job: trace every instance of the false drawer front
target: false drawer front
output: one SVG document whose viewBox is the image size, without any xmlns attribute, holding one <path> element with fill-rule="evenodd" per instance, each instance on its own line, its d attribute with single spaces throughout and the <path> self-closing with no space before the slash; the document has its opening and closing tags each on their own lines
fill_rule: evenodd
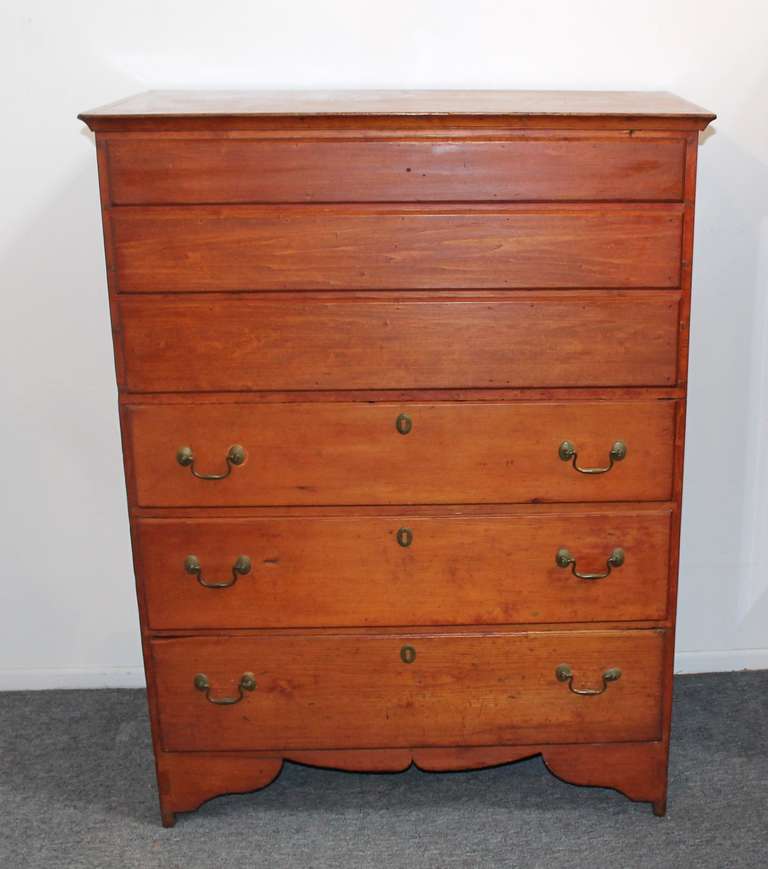
<svg viewBox="0 0 768 869">
<path fill-rule="evenodd" d="M 534 206 L 318 205 L 139 207 L 112 208 L 110 219 L 116 286 L 120 292 L 151 292 L 289 290 L 548 288 L 668 288 L 680 285 L 683 205 L 605 205 Z"/>
<path fill-rule="evenodd" d="M 283 627 L 450 625 L 659 620 L 666 616 L 670 526 L 669 508 L 646 510 L 483 516 L 309 516 L 215 519 L 142 519 L 137 522 L 138 560 L 143 577 L 149 626 L 156 630 Z"/>
<path fill-rule="evenodd" d="M 615 386 L 671 386 L 677 381 L 678 294 L 658 292 L 632 293 L 522 293 L 506 299 L 437 299 L 401 300 L 371 299 L 312 300 L 241 297 L 123 297 L 120 301 L 126 387 L 133 392 L 286 390 Z"/>
<path fill-rule="evenodd" d="M 152 641 L 151 645 L 163 748 L 170 751 L 525 744 L 652 740 L 660 737 L 664 632 L 636 631 L 549 632 L 514 634 L 312 635 L 191 638 Z M 216 700 L 239 700 L 233 704 L 216 704 Z M 573 691 L 601 691 L 587 696 Z"/>
<path fill-rule="evenodd" d="M 355 403 L 266 403 L 131 405 L 125 407 L 134 471 L 137 503 L 142 506 L 198 506 L 503 503 L 537 501 L 629 501 L 671 499 L 676 401 L 571 402 Z M 201 479 L 199 475 L 224 475 L 222 479 Z M 584 474 L 576 468 L 598 470 Z"/>
<path fill-rule="evenodd" d="M 641 139 L 625 136 L 610 139 L 546 138 L 514 138 L 490 140 L 266 141 L 234 139 L 109 140 L 109 193 L 114 204 L 171 204 L 277 202 L 310 202 L 554 200 L 682 200 L 684 149 L 682 139 Z"/>
</svg>

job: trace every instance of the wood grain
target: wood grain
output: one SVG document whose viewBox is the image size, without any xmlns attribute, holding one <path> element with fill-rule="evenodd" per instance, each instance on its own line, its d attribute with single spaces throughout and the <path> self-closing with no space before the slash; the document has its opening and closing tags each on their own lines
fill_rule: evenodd
<svg viewBox="0 0 768 869">
<path fill-rule="evenodd" d="M 659 741 L 643 742 L 502 746 L 466 746 L 328 750 L 291 750 L 284 752 L 158 752 L 158 776 L 163 824 L 167 827 L 175 826 L 177 812 L 187 812 L 199 808 L 203 802 L 221 794 L 253 791 L 265 787 L 281 772 L 283 759 L 305 765 L 353 771 L 401 772 L 413 765 L 424 771 L 447 771 L 476 769 L 510 763 L 540 754 L 549 770 L 564 782 L 617 789 L 633 800 L 652 802 L 655 815 L 665 814 L 667 777 L 665 745 Z"/>
<path fill-rule="evenodd" d="M 676 384 L 679 298 L 670 292 L 598 293 L 590 294 L 523 294 L 503 299 L 359 299 L 335 300 L 219 296 L 193 297 L 122 296 L 120 300 L 126 383 L 131 392 L 189 392 L 193 391 L 560 387 L 591 386 L 668 386 Z"/>
<path fill-rule="evenodd" d="M 664 813 L 671 709 L 697 138 L 714 115 L 668 94 L 507 92 L 155 93 L 84 115 L 96 134 L 113 333 L 150 711 L 164 823 L 215 794 L 265 786 L 286 759 L 345 769 L 474 769 L 540 753 L 557 776 L 580 784 L 614 787 Z M 437 665 L 400 680 L 382 651 L 349 658 L 368 675 L 362 692 L 336 667 L 340 709 L 324 694 L 319 730 L 310 714 L 303 721 L 332 746 L 223 752 L 212 726 L 203 734 L 214 750 L 164 752 L 161 716 L 178 716 L 173 738 L 186 740 L 200 708 L 187 697 L 169 713 L 153 648 L 167 642 L 232 650 L 230 643 L 375 643 L 370 649 L 394 648 L 430 632 L 441 650 Z M 660 656 L 632 651 L 643 667 L 657 666 L 658 680 L 636 699 L 623 676 L 598 703 L 619 697 L 614 718 L 574 717 L 544 693 L 526 706 L 526 691 L 545 691 L 521 655 L 501 655 L 494 637 L 540 649 L 507 633 L 529 628 L 500 622 L 505 614 L 530 620 L 549 644 L 561 635 L 600 643 L 586 662 L 594 664 L 612 630 L 643 645 L 665 628 Z M 637 555 L 603 584 L 583 586 L 549 564 L 545 575 L 535 572 L 553 534 L 578 531 L 592 561 L 609 526 Z M 184 591 L 175 552 L 196 540 L 203 563 L 226 569 L 244 530 L 261 563 L 234 588 L 244 622 L 235 627 L 229 604 L 206 605 L 205 590 Z M 293 652 L 298 680 L 267 674 L 272 736 L 280 730 L 282 709 L 328 688 Z M 228 445 L 247 436 L 248 460 L 221 484 L 196 481 L 174 462 L 175 449 L 191 437 L 202 470 L 221 470 Z M 577 441 L 583 463 L 602 464 L 615 437 L 629 442 L 628 458 L 603 477 L 583 478 L 553 456 L 564 437 Z M 382 706 L 393 697 L 414 740 L 397 744 L 396 723 L 340 713 L 374 693 Z M 408 549 L 378 543 L 407 519 L 418 535 Z M 382 740 L 380 748 L 338 746 L 356 725 Z M 417 409 L 415 429 L 406 438 L 393 432 L 394 416 Z M 480 643 L 478 657 L 443 653 L 448 643 Z M 624 585 L 619 602 L 609 595 L 643 564 L 649 576 Z M 271 296 L 202 296 L 202 292 L 268 290 Z M 610 733 L 611 743 L 580 742 L 592 727 Z M 235 745 L 260 729 L 256 715 L 253 729 L 232 725 Z M 506 701 L 522 703 L 522 723 L 502 712 Z M 449 699 L 431 712 L 418 704 L 433 694 Z M 228 668 L 211 674 L 217 688 L 236 678 Z M 130 393 L 127 381 L 175 392 Z M 228 720 L 255 710 L 257 690 Z M 161 292 L 178 294 L 182 324 Z M 212 714 L 184 671 L 184 688 Z M 553 619 L 584 618 L 579 622 L 536 621 L 548 606 Z M 621 623 L 622 613 L 652 615 L 660 617 Z M 540 740 L 542 721 L 561 744 Z M 518 726 L 530 734 L 510 743 L 508 730 Z M 318 656 L 326 674 L 335 662 L 331 652 Z M 149 612 L 169 621 L 171 629 L 155 628 Z M 550 593 L 553 572 L 568 591 Z M 261 659 L 279 666 L 284 656 L 272 651 Z M 655 737 L 624 741 L 636 728 Z M 452 622 L 471 611 L 475 627 Z M 282 581 L 258 584 L 268 569 Z M 421 744 L 429 728 L 441 745 Z M 178 671 L 191 663 L 179 652 Z"/>
<path fill-rule="evenodd" d="M 194 810 L 207 800 L 225 793 L 242 793 L 264 787 L 272 782 L 279 774 L 282 768 L 282 759 L 265 758 L 240 754 L 230 755 L 219 753 L 196 753 L 193 757 L 180 753 L 170 753 L 160 751 L 157 756 L 158 782 L 162 820 L 165 827 L 174 827 L 177 812 L 185 812 Z"/>
<path fill-rule="evenodd" d="M 671 494 L 675 417 L 675 401 L 626 402 L 370 404 L 170 405 L 126 406 L 139 506 L 208 506 L 372 504 L 506 503 L 534 501 L 666 500 Z M 193 450 L 200 473 L 221 473 L 231 444 L 243 445 L 248 458 L 223 481 L 198 480 L 175 460 L 178 448 L 188 444 Z M 575 443 L 583 466 L 604 466 L 613 443 L 620 439 L 628 445 L 628 456 L 603 475 L 585 476 L 558 457 L 558 447 L 565 439 Z M 394 425 L 400 413 L 410 414 L 413 431 L 402 436 Z"/>
<path fill-rule="evenodd" d="M 667 749 L 663 742 L 636 743 L 616 743 L 612 745 L 587 745 L 579 747 L 561 746 L 549 746 L 542 752 L 545 763 L 552 773 L 567 782 L 580 785 L 615 788 L 633 800 L 652 803 L 654 814 L 662 817 L 666 812 L 667 772 Z"/>
<path fill-rule="evenodd" d="M 326 125 L 338 129 L 350 122 L 369 129 L 385 124 L 424 128 L 445 123 L 469 125 L 478 121 L 511 127 L 543 128 L 703 129 L 716 115 L 671 93 L 640 91 L 407 90 L 277 91 L 162 91 L 136 95 L 78 115 L 94 130 L 134 130 L 292 128 L 304 129 Z"/>
<path fill-rule="evenodd" d="M 642 139 L 626 136 L 616 140 L 513 139 L 488 141 L 444 140 L 345 141 L 255 141 L 213 138 L 206 140 L 116 140 L 108 143 L 112 203 L 116 205 L 280 202 L 515 201 L 548 200 L 680 201 L 683 194 L 684 139 Z"/>
<path fill-rule="evenodd" d="M 443 636 L 423 634 L 403 636 L 223 637 L 156 640 L 151 644 L 160 704 L 160 725 L 164 750 L 224 750 L 465 745 L 648 740 L 659 738 L 661 705 L 660 687 L 664 631 L 604 631 Z M 245 670 L 254 673 L 258 688 L 233 707 L 213 706 L 192 684 L 196 672 L 208 675 L 214 697 L 237 695 L 237 683 Z M 604 669 L 619 667 L 623 675 L 599 696 L 578 696 L 555 678 L 555 668 L 564 661 L 573 668 L 577 688 L 600 688 Z M 404 643 L 414 647 L 417 656 L 411 664 L 402 663 L 400 651 Z"/>
<path fill-rule="evenodd" d="M 138 522 L 137 537 L 151 629 L 179 629 L 419 625 L 470 625 L 647 620 L 661 620 L 666 616 L 670 521 L 669 508 L 615 514 L 603 507 L 590 513 L 473 517 L 279 517 L 240 519 L 143 519 Z M 626 563 L 604 580 L 583 581 L 555 564 L 555 553 L 563 546 L 571 551 L 581 572 L 602 572 L 615 546 L 625 550 Z M 240 554 L 248 554 L 253 569 L 228 589 L 207 589 L 183 568 L 189 553 L 198 556 L 206 582 L 231 581 L 233 565 Z M 411 544 L 402 546 L 396 535 L 402 527 L 411 531 Z"/>
<path fill-rule="evenodd" d="M 679 205 L 627 206 L 591 205 L 550 208 L 524 205 L 450 207 L 421 205 L 411 207 L 384 205 L 267 205 L 118 207 L 111 212 L 116 277 L 120 292 L 190 292 L 258 290 L 558 288 L 670 288 L 680 286 L 682 212 Z"/>
</svg>

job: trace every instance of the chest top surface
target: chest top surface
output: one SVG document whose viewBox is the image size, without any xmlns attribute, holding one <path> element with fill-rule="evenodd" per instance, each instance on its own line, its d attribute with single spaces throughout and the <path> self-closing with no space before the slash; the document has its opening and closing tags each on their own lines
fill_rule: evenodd
<svg viewBox="0 0 768 869">
<path fill-rule="evenodd" d="M 483 119 L 496 124 L 555 128 L 614 127 L 702 129 L 716 117 L 713 113 L 668 92 L 604 91 L 444 90 L 192 91 L 158 90 L 135 95 L 83 113 L 79 117 L 97 132 L 139 129 L 234 128 L 300 121 L 306 125 L 321 124 L 333 119 L 372 124 L 414 122 L 422 124 L 471 122 Z"/>
</svg>

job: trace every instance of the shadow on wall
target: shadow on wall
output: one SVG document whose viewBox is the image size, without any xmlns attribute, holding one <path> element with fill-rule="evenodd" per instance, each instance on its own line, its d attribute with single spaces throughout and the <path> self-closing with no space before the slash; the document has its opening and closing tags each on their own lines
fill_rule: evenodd
<svg viewBox="0 0 768 869">
<path fill-rule="evenodd" d="M 0 431 L 3 460 L 3 489 L 13 501 L 4 505 L 12 522 L 2 529 L 2 596 L 4 611 L 13 615 L 4 625 L 4 655 L 0 667 L 77 668 L 99 661 L 105 668 L 120 663 L 141 666 L 125 500 L 96 173 L 95 147 L 84 150 L 76 171 L 65 178 L 52 198 L 37 209 L 34 221 L 16 227 L 0 261 L 5 286 L 4 317 L 8 328 L 2 350 L 4 361 L 3 410 L 7 423 Z M 90 135 L 73 116 L 70 135 Z"/>
<path fill-rule="evenodd" d="M 688 418 L 681 563 L 678 649 L 683 650 L 709 650 L 715 641 L 720 649 L 762 649 L 763 667 L 768 659 L 768 564 L 752 563 L 750 551 L 758 552 L 768 529 L 768 462 L 764 459 L 768 358 L 768 310 L 765 287 L 768 251 L 764 212 L 768 198 L 768 166 L 721 131 L 716 134 L 703 134 L 699 158 L 698 199 L 695 239 Z M 727 117 L 718 122 L 725 128 Z"/>
</svg>

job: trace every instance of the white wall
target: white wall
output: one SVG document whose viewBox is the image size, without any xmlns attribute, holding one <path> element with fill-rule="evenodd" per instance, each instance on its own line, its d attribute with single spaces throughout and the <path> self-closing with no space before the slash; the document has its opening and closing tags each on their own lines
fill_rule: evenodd
<svg viewBox="0 0 768 869">
<path fill-rule="evenodd" d="M 75 118 L 76 112 L 150 87 L 376 87 L 669 89 L 720 114 L 704 141 L 700 156 L 689 425 L 677 667 L 685 671 L 768 666 L 768 442 L 768 307 L 764 298 L 768 273 L 768 111 L 768 7 L 760 0 L 650 0 L 633 4 L 607 0 L 501 0 L 426 0 L 254 2 L 135 0 L 128 3 L 5 1 L 0 4 L 0 173 L 0 278 L 2 282 L 0 352 L 0 687 L 141 684 L 142 678 L 116 414 L 93 140 Z"/>
</svg>

